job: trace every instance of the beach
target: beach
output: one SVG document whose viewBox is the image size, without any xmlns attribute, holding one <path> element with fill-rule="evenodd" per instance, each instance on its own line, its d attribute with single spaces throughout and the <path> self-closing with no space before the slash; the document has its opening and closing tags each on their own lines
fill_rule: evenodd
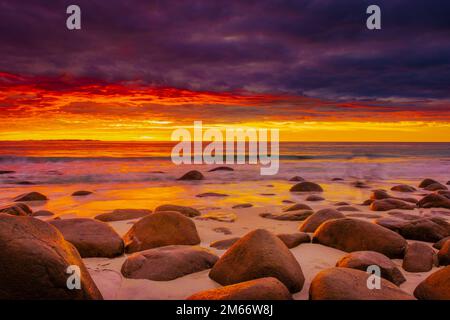
<svg viewBox="0 0 450 320">
<path fill-rule="evenodd" d="M 219 258 L 228 250 L 209 247 L 213 242 L 233 238 L 240 238 L 257 229 L 264 229 L 275 235 L 297 233 L 306 219 L 275 219 L 294 204 L 305 204 L 314 214 L 324 209 L 338 209 L 345 217 L 374 224 L 376 219 L 401 217 L 403 212 L 409 220 L 435 218 L 450 222 L 450 208 L 440 207 L 425 208 L 414 204 L 425 196 L 437 192 L 418 187 L 424 178 L 431 178 L 445 186 L 449 179 L 450 157 L 448 144 L 428 145 L 418 153 L 416 145 L 389 145 L 389 147 L 365 145 L 345 145 L 345 153 L 337 145 L 331 155 L 332 146 L 306 144 L 304 149 L 309 148 L 309 153 L 304 156 L 301 144 L 296 144 L 281 154 L 280 171 L 276 176 L 260 176 L 258 165 L 226 165 L 227 170 L 210 171 L 220 165 L 176 166 L 171 163 L 164 148 L 150 158 L 143 158 L 141 149 L 138 154 L 113 154 L 113 146 L 107 152 L 97 146 L 96 150 L 56 155 L 54 150 L 43 155 L 23 148 L 22 154 L 2 154 L 0 170 L 13 172 L 0 175 L 1 184 L 0 205 L 10 205 L 18 195 L 37 192 L 48 197 L 47 201 L 25 201 L 33 212 L 48 211 L 54 215 L 34 217 L 43 221 L 50 221 L 81 218 L 93 219 L 99 215 L 119 209 L 146 209 L 154 212 L 156 207 L 167 204 L 190 207 L 199 211 L 200 215 L 188 217 L 195 225 L 200 241 L 199 246 L 207 249 Z M 83 258 L 83 262 L 104 299 L 185 299 L 198 292 L 221 287 L 219 283 L 210 278 L 210 268 L 166 281 L 127 278 L 121 273 L 122 265 L 132 253 L 125 253 L 113 258 L 93 257 Z M 310 299 L 309 285 L 320 271 L 335 267 L 337 262 L 350 252 L 309 240 L 289 249 L 299 264 L 304 276 L 303 288 L 291 296 L 296 300 Z M 398 285 L 401 290 L 412 297 L 417 286 L 429 276 L 445 267 L 434 264 L 430 270 L 422 272 L 409 272 L 402 268 L 403 258 L 391 258 L 406 280 Z M 408 198 L 412 208 L 379 211 L 364 202 L 369 199 L 382 201 L 374 196 L 374 190 L 385 190 L 391 198 Z M 134 224 L 142 218 L 105 222 L 115 230 L 120 237 L 124 237 Z M 294 185 L 301 184 L 303 180 L 319 185 L 323 191 L 289 191 Z M 176 180 L 191 170 L 200 171 L 204 178 L 197 181 Z M 406 238 L 407 243 L 423 243 L 437 254 L 438 250 L 432 248 L 434 242 Z M 400 184 L 415 187 L 413 192 L 401 192 L 390 189 Z M 73 193 L 81 190 L 90 192 L 85 195 L 74 197 Z M 367 151 L 370 147 L 374 150 L 370 155 Z M 314 232 L 307 232 L 312 239 Z M 95 155 L 87 158 L 86 153 Z"/>
</svg>

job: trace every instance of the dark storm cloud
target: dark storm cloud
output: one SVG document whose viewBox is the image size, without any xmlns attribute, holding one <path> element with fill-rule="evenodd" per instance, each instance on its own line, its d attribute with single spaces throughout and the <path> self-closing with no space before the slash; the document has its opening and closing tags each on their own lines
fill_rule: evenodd
<svg viewBox="0 0 450 320">
<path fill-rule="evenodd" d="M 353 0 L 340 1 L 322 0 L 275 1 L 167 1 L 117 1 L 92 0 L 16 1 L 0 1 L 0 71 L 28 75 L 55 76 L 67 75 L 111 81 L 126 80 L 143 83 L 213 91 L 243 89 L 260 92 L 284 92 L 336 99 L 384 98 L 388 97 L 450 99 L 450 1 L 396 0 L 375 1 Z M 78 4 L 82 10 L 82 31 L 68 31 L 65 27 L 65 9 L 70 4 Z M 379 4 L 382 10 L 382 30 L 370 31 L 365 28 L 366 9 L 369 4 Z"/>
</svg>

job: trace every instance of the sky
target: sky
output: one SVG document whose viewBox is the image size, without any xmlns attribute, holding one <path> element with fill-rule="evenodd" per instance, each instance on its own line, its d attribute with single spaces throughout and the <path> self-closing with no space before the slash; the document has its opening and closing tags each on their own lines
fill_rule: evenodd
<svg viewBox="0 0 450 320">
<path fill-rule="evenodd" d="M 450 141 L 450 2 L 445 0 L 390 0 L 366 1 L 362 0 L 234 1 L 227 0 L 203 1 L 158 1 L 146 0 L 126 1 L 80 0 L 24 1 L 0 0 L 0 122 L 0 140 L 49 139 L 151 140 L 169 140 L 173 129 L 192 126 L 194 121 L 203 121 L 204 127 L 228 128 L 232 127 L 279 128 L 281 140 L 300 141 Z M 66 28 L 66 7 L 72 4 L 81 6 L 82 30 L 71 31 Z M 382 30 L 366 29 L 366 9 L 371 3 L 381 6 Z"/>
</svg>

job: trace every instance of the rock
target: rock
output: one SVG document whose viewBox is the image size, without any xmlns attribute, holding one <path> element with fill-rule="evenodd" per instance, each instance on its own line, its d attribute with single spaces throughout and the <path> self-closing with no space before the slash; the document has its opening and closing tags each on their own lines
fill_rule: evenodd
<svg viewBox="0 0 450 320">
<path fill-rule="evenodd" d="M 449 199 L 450 199 L 450 191 L 448 190 L 437 190 L 435 193 L 443 196 Z"/>
<path fill-rule="evenodd" d="M 295 203 L 297 204 L 293 204 L 293 205 L 283 209 L 284 212 L 294 211 L 303 210 L 311 210 L 313 209 L 309 206 L 305 204 L 301 203 Z"/>
<path fill-rule="evenodd" d="M 430 191 L 447 190 L 449 189 L 444 185 L 439 183 L 434 183 L 432 184 L 431 184 L 424 188 L 425 190 Z"/>
<path fill-rule="evenodd" d="M 375 201 L 371 199 L 368 199 L 366 200 L 360 205 L 365 206 L 369 206 Z"/>
<path fill-rule="evenodd" d="M 9 170 L 0 170 L 0 174 L 11 174 L 15 173 L 15 171 Z"/>
<path fill-rule="evenodd" d="M 204 178 L 203 174 L 200 172 L 196 170 L 193 170 L 188 172 L 181 177 L 176 180 L 180 180 L 185 181 L 194 180 L 203 180 Z"/>
<path fill-rule="evenodd" d="M 356 213 L 352 214 L 347 214 L 346 217 L 352 217 L 361 218 L 372 219 L 381 218 L 381 216 L 376 214 L 364 213 Z"/>
<path fill-rule="evenodd" d="M 26 193 L 18 196 L 12 200 L 16 202 L 27 201 L 45 201 L 49 199 L 44 195 L 38 192 L 29 192 L 31 193 Z"/>
<path fill-rule="evenodd" d="M 337 262 L 336 267 L 340 267 L 356 269 L 367 272 L 369 266 L 376 265 L 380 268 L 381 272 L 381 277 L 393 283 L 398 286 L 407 280 L 406 279 L 401 272 L 394 263 L 389 258 L 382 254 L 377 252 L 371 251 L 358 251 L 347 254 L 343 257 Z"/>
<path fill-rule="evenodd" d="M 436 207 L 441 208 L 445 208 L 450 209 L 450 199 L 442 195 L 436 194 L 432 193 L 434 194 L 429 194 L 420 200 L 417 204 L 418 207 L 427 208 L 434 208 Z"/>
<path fill-rule="evenodd" d="M 370 188 L 370 186 L 365 183 L 361 181 L 355 181 L 357 182 L 353 182 L 351 185 L 357 188 L 366 189 L 366 188 Z"/>
<path fill-rule="evenodd" d="M 392 187 L 391 190 L 394 191 L 408 193 L 416 191 L 417 190 L 413 187 L 408 185 L 402 184 L 401 185 L 397 185 Z"/>
<path fill-rule="evenodd" d="M 396 232 L 399 233 L 401 228 L 403 228 L 408 222 L 402 219 L 397 218 L 393 217 L 381 217 L 383 218 L 376 219 L 375 218 L 374 223 L 381 226 Z"/>
<path fill-rule="evenodd" d="M 299 176 L 295 176 L 290 179 L 288 180 L 291 181 L 300 182 L 305 181 L 305 179 Z"/>
<path fill-rule="evenodd" d="M 418 285 L 414 291 L 414 296 L 421 300 L 450 300 L 450 266 L 447 266 L 433 273 Z"/>
<path fill-rule="evenodd" d="M 232 234 L 232 232 L 229 228 L 223 227 L 217 227 L 212 230 L 218 233 L 222 233 L 226 235 Z"/>
<path fill-rule="evenodd" d="M 70 243 L 65 240 L 60 232 L 47 223 L 31 217 L 18 217 L 0 213 L 0 281 L 1 285 L 0 300 L 61 300 L 102 299 L 102 296 L 92 279 L 78 252 Z M 78 266 L 80 270 L 81 290 L 67 290 L 68 273 L 67 268 L 72 265 Z"/>
<path fill-rule="evenodd" d="M 313 211 L 309 210 L 299 210 L 297 211 L 289 211 L 289 212 L 278 215 L 273 214 L 269 213 L 261 213 L 260 216 L 264 218 L 276 220 L 287 221 L 302 221 L 309 217 L 309 216 L 313 214 Z"/>
<path fill-rule="evenodd" d="M 375 224 L 362 220 L 347 218 L 329 220 L 320 225 L 313 235 L 313 243 L 318 243 L 344 251 L 348 252 L 359 251 L 375 251 L 383 254 L 391 258 L 395 258 L 402 257 L 407 244 L 406 240 L 398 234 L 390 230 Z"/>
<path fill-rule="evenodd" d="M 212 192 L 208 192 L 206 193 L 202 193 L 195 196 L 197 197 L 201 197 L 199 198 L 208 197 L 226 197 L 229 195 L 225 194 L 218 193 Z"/>
<path fill-rule="evenodd" d="M 33 217 L 42 216 L 53 216 L 54 214 L 55 213 L 45 210 L 41 210 L 37 211 L 33 213 L 32 214 Z"/>
<path fill-rule="evenodd" d="M 440 250 L 444 244 L 446 242 L 450 240 L 450 236 L 446 236 L 448 237 L 443 238 L 437 242 L 433 245 L 434 248 Z"/>
<path fill-rule="evenodd" d="M 33 212 L 31 208 L 27 205 L 23 203 L 16 203 L 15 206 L 21 208 L 27 215 L 31 215 Z"/>
<path fill-rule="evenodd" d="M 333 178 L 330 180 L 335 181 L 344 181 L 344 179 L 342 178 Z"/>
<path fill-rule="evenodd" d="M 409 272 L 427 272 L 431 270 L 435 262 L 435 254 L 433 249 L 425 244 L 416 242 L 408 244 L 403 261 L 402 265 L 403 269 Z"/>
<path fill-rule="evenodd" d="M 0 207 L 0 213 L 3 213 L 16 216 L 28 216 L 28 213 L 24 211 L 21 207 L 15 204 L 11 204 L 13 205 L 8 205 Z"/>
<path fill-rule="evenodd" d="M 80 190 L 81 191 L 77 191 L 73 193 L 72 192 L 72 196 L 86 196 L 91 194 L 94 193 L 90 191 Z"/>
<path fill-rule="evenodd" d="M 418 202 L 416 199 L 412 198 L 402 198 L 394 197 L 390 195 L 384 190 L 374 190 L 371 195 L 371 200 L 377 200 L 392 199 L 399 200 L 407 202 L 414 203 L 414 204 Z"/>
<path fill-rule="evenodd" d="M 350 203 L 342 201 L 343 202 L 338 202 L 333 205 L 337 206 L 345 206 L 350 205 Z"/>
<path fill-rule="evenodd" d="M 231 238 L 222 240 L 215 241 L 210 244 L 210 246 L 219 250 L 225 250 L 232 246 L 235 243 L 241 238 L 238 237 L 233 237 L 235 238 Z"/>
<path fill-rule="evenodd" d="M 121 271 L 122 275 L 127 278 L 138 279 L 146 279 L 156 281 L 169 281 L 193 273 L 209 269 L 217 262 L 218 256 L 206 249 L 196 246 L 187 246 L 174 245 L 151 249 L 135 253 L 129 256 L 122 266 Z"/>
<path fill-rule="evenodd" d="M 178 212 L 163 211 L 165 212 L 157 212 L 143 218 L 134 224 L 128 232 L 124 235 L 123 239 L 125 244 L 126 252 L 130 253 L 163 246 L 174 245 L 196 245 L 200 243 L 200 239 L 193 221 Z"/>
<path fill-rule="evenodd" d="M 316 231 L 316 230 L 320 225 L 326 221 L 333 219 L 345 218 L 346 216 L 340 212 L 336 210 L 332 209 L 323 209 L 318 211 L 310 216 L 300 225 L 299 230 L 299 231 L 312 233 Z"/>
<path fill-rule="evenodd" d="M 440 250 L 439 249 L 438 255 L 439 265 L 444 266 L 446 266 L 450 264 L 450 241 L 446 241 Z"/>
<path fill-rule="evenodd" d="M 393 217 L 405 220 L 415 220 L 421 217 L 415 215 L 406 213 L 399 211 L 390 211 L 392 212 L 387 212 L 387 214 Z"/>
<path fill-rule="evenodd" d="M 105 222 L 121 221 L 141 218 L 147 216 L 152 213 L 152 211 L 147 209 L 116 209 L 111 212 L 101 214 L 96 216 L 95 219 Z"/>
<path fill-rule="evenodd" d="M 75 246 L 79 252 L 82 258 L 95 257 L 104 257 L 111 258 L 122 255 L 124 251 L 124 245 L 122 240 L 112 227 L 105 223 L 93 219 L 81 218 L 71 219 L 53 220 L 49 222 L 63 234 L 64 238 Z"/>
<path fill-rule="evenodd" d="M 236 284 L 200 292 L 190 296 L 186 300 L 250 300 L 254 301 L 258 300 L 292 300 L 292 296 L 286 286 L 277 279 L 272 277 L 267 277 L 238 283 Z"/>
<path fill-rule="evenodd" d="M 225 252 L 209 273 L 210 278 L 223 285 L 228 285 L 250 280 L 267 277 L 275 277 L 280 281 L 288 288 L 290 292 L 297 292 L 302 289 L 305 279 L 301 268 L 296 259 L 282 241 L 277 237 L 268 231 L 263 229 L 257 229 L 244 236 Z"/>
<path fill-rule="evenodd" d="M 290 249 L 296 247 L 301 244 L 304 243 L 308 243 L 312 242 L 310 237 L 307 233 L 301 232 L 302 233 L 284 234 L 278 234 L 277 237 L 281 239 L 286 246 Z"/>
<path fill-rule="evenodd" d="M 210 170 L 207 172 L 223 171 L 234 171 L 234 169 L 230 167 L 224 166 L 219 166 L 221 167 L 217 167 Z"/>
<path fill-rule="evenodd" d="M 378 200 L 373 201 L 371 205 L 370 206 L 370 210 L 375 211 L 387 211 L 395 209 L 412 210 L 416 207 L 414 206 L 406 203 L 400 200 L 389 198 L 388 199 Z"/>
<path fill-rule="evenodd" d="M 291 187 L 290 191 L 293 192 L 323 192 L 323 190 L 321 186 L 315 183 L 311 182 L 303 181 Z"/>
<path fill-rule="evenodd" d="M 339 207 L 335 210 L 342 212 L 356 212 L 360 211 L 359 209 L 351 206 L 343 206 Z"/>
<path fill-rule="evenodd" d="M 432 179 L 427 179 L 429 178 L 425 179 L 419 184 L 419 188 L 425 188 L 430 185 L 435 183 L 439 183 L 438 182 Z"/>
<path fill-rule="evenodd" d="M 253 205 L 249 203 L 242 203 L 244 204 L 240 204 L 232 206 L 233 209 L 240 209 L 253 207 Z"/>
<path fill-rule="evenodd" d="M 167 204 L 159 206 L 155 209 L 155 212 L 168 211 L 173 211 L 178 212 L 188 217 L 194 217 L 199 216 L 202 214 L 198 210 L 191 207 L 175 205 Z"/>
<path fill-rule="evenodd" d="M 211 212 L 198 217 L 196 217 L 196 219 L 201 220 L 214 220 L 222 222 L 228 222 L 230 223 L 236 221 L 237 217 L 236 213 L 230 212 Z"/>
<path fill-rule="evenodd" d="M 304 200 L 313 202 L 320 201 L 326 200 L 324 198 L 317 195 L 311 195 L 309 196 Z"/>
<path fill-rule="evenodd" d="M 399 233 L 407 239 L 423 241 L 430 242 L 435 242 L 440 240 L 450 235 L 449 224 L 443 220 L 436 220 L 439 218 L 423 218 L 411 221 L 410 221 L 405 225 L 400 228 Z"/>
<path fill-rule="evenodd" d="M 366 272 L 354 269 L 337 267 L 323 270 L 316 275 L 312 281 L 309 291 L 309 296 L 310 300 L 413 300 L 414 298 L 403 291 L 392 283 L 382 278 L 381 279 L 381 289 L 369 289 L 367 285 L 368 279 L 370 275 Z"/>
</svg>

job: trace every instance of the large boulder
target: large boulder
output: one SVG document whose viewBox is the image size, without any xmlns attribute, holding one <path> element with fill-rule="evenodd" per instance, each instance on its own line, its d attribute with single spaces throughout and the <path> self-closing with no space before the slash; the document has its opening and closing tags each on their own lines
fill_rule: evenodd
<svg viewBox="0 0 450 320">
<path fill-rule="evenodd" d="M 22 209 L 21 207 L 15 204 L 13 204 L 11 205 L 1 206 L 0 209 L 0 213 L 3 213 L 16 216 L 28 216 L 27 212 Z"/>
<path fill-rule="evenodd" d="M 185 216 L 177 212 L 163 211 L 165 212 L 157 212 L 143 218 L 134 224 L 128 232 L 123 237 L 125 244 L 126 252 L 130 253 L 163 246 L 174 245 L 196 245 L 200 243 L 200 239 L 193 221 Z"/>
<path fill-rule="evenodd" d="M 204 178 L 203 174 L 200 172 L 196 170 L 193 170 L 186 173 L 181 177 L 176 180 L 184 180 L 188 181 L 193 180 L 203 180 Z"/>
<path fill-rule="evenodd" d="M 223 285 L 228 285 L 250 280 L 267 277 L 274 277 L 281 281 L 288 288 L 290 292 L 297 292 L 302 289 L 305 279 L 301 267 L 296 259 L 286 246 L 279 238 L 268 231 L 263 229 L 257 229 L 244 236 L 225 252 L 209 273 L 210 278 Z"/>
<path fill-rule="evenodd" d="M 20 195 L 13 199 L 13 201 L 17 202 L 26 201 L 45 201 L 49 199 L 44 195 L 38 192 L 30 192 L 28 193 L 27 193 Z"/>
<path fill-rule="evenodd" d="M 313 236 L 313 242 L 321 244 L 347 252 L 360 251 L 375 251 L 383 254 L 391 258 L 395 258 L 402 257 L 407 244 L 406 240 L 398 234 L 390 230 L 375 224 L 361 220 L 349 218 L 343 218 L 326 221 L 316 230 Z"/>
<path fill-rule="evenodd" d="M 421 300 L 450 300 L 450 266 L 447 266 L 433 273 L 418 285 L 414 291 L 414 296 Z"/>
<path fill-rule="evenodd" d="M 363 271 L 367 271 L 368 267 L 372 265 L 376 265 L 380 268 L 381 272 L 381 277 L 393 283 L 398 286 L 407 280 L 405 278 L 392 260 L 380 253 L 372 251 L 357 251 L 348 254 L 343 257 L 337 262 L 336 266 L 340 267 L 356 269 Z"/>
<path fill-rule="evenodd" d="M 135 279 L 145 279 L 157 281 L 168 281 L 193 273 L 209 269 L 217 262 L 219 256 L 204 248 L 196 246 L 185 246 L 174 245 L 151 249 L 135 253 L 129 256 L 122 266 L 121 271 L 124 277 Z"/>
<path fill-rule="evenodd" d="M 154 212 L 169 211 L 173 211 L 178 212 L 188 217 L 193 217 L 200 216 L 201 214 L 198 210 L 190 207 L 177 205 L 165 204 L 166 205 L 161 205 L 156 208 Z"/>
<path fill-rule="evenodd" d="M 444 244 L 448 241 L 450 241 L 450 236 L 443 238 L 437 242 L 433 245 L 434 248 L 440 250 Z"/>
<path fill-rule="evenodd" d="M 403 269 L 409 272 L 425 272 L 430 271 L 435 263 L 435 254 L 433 249 L 427 245 L 422 243 L 415 242 L 408 244 L 403 261 L 402 265 Z"/>
<path fill-rule="evenodd" d="M 412 210 L 416 207 L 401 200 L 396 199 L 392 198 L 385 198 L 387 199 L 378 200 L 374 200 L 370 205 L 370 210 L 375 211 L 387 211 L 395 209 Z"/>
<path fill-rule="evenodd" d="M 283 221 L 302 221 L 304 220 L 313 214 L 313 211 L 309 210 L 300 210 L 296 211 L 291 211 L 281 214 L 261 213 L 260 216 L 264 218 Z"/>
<path fill-rule="evenodd" d="M 434 183 L 432 184 L 431 184 L 424 188 L 425 190 L 430 191 L 447 190 L 449 189 L 444 185 L 440 183 Z"/>
<path fill-rule="evenodd" d="M 61 232 L 66 240 L 73 244 L 78 250 L 82 258 L 95 257 L 104 257 L 111 258 L 122 255 L 124 251 L 124 245 L 121 238 L 111 226 L 103 222 L 92 219 L 82 218 L 76 218 L 72 219 L 67 219 L 53 220 L 49 222 Z"/>
<path fill-rule="evenodd" d="M 313 209 L 309 206 L 305 204 L 301 203 L 296 203 L 283 209 L 284 212 L 294 211 L 303 210 L 311 210 Z"/>
<path fill-rule="evenodd" d="M 441 249 L 440 249 L 438 253 L 439 265 L 444 266 L 446 266 L 450 264 L 450 241 L 446 241 L 448 242 L 445 242 Z"/>
<path fill-rule="evenodd" d="M 147 209 L 116 209 L 111 212 L 104 213 L 96 216 L 95 219 L 105 222 L 110 222 L 128 220 L 141 218 L 147 216 L 152 213 L 152 211 Z"/>
<path fill-rule="evenodd" d="M 420 184 L 419 183 L 419 188 L 425 188 L 430 185 L 437 183 L 440 183 L 435 180 L 427 178 L 427 179 L 422 180 Z"/>
<path fill-rule="evenodd" d="M 369 289 L 368 282 L 371 282 L 369 278 L 371 275 L 366 272 L 354 269 L 337 267 L 323 270 L 317 274 L 311 283 L 309 291 L 309 296 L 311 300 L 413 300 L 415 299 L 392 283 L 382 278 L 380 279 L 381 285 L 380 289 Z"/>
<path fill-rule="evenodd" d="M 187 298 L 187 300 L 292 300 L 292 296 L 286 286 L 277 279 L 272 277 L 267 277 L 243 282 L 232 285 L 204 291 L 194 294 Z"/>
<path fill-rule="evenodd" d="M 305 181 L 298 183 L 291 187 L 290 190 L 292 192 L 323 192 L 323 188 L 319 185 L 315 183 L 306 181 Z"/>
<path fill-rule="evenodd" d="M 346 216 L 342 213 L 334 209 L 323 209 L 318 211 L 310 216 L 300 225 L 299 230 L 303 232 L 307 232 L 311 233 L 315 232 L 318 227 L 324 222 L 332 219 L 336 219 L 345 218 Z"/>
<path fill-rule="evenodd" d="M 311 238 L 308 234 L 303 232 L 298 232 L 300 233 L 286 234 L 278 234 L 277 237 L 281 239 L 283 242 L 289 249 L 297 246 L 303 243 L 309 243 L 311 242 Z"/>
<path fill-rule="evenodd" d="M 445 208 L 450 209 L 450 199 L 442 195 L 433 193 L 427 195 L 420 200 L 417 204 L 418 207 L 425 208 Z"/>
<path fill-rule="evenodd" d="M 88 299 L 102 299 L 102 296 L 92 279 L 75 247 L 65 240 L 59 231 L 47 223 L 31 217 L 18 217 L 6 214 L 0 214 L 0 281 L 1 285 L 0 294 L 0 299 L 14 300 L 61 299 L 73 300 Z M 69 266 L 76 266 L 80 268 L 81 290 L 70 290 L 66 285 L 71 274 L 67 273 Z"/>
<path fill-rule="evenodd" d="M 413 187 L 408 185 L 402 184 L 401 185 L 397 185 L 392 187 L 391 190 L 394 191 L 400 192 L 404 192 L 408 193 L 416 191 L 417 190 Z"/>
</svg>

